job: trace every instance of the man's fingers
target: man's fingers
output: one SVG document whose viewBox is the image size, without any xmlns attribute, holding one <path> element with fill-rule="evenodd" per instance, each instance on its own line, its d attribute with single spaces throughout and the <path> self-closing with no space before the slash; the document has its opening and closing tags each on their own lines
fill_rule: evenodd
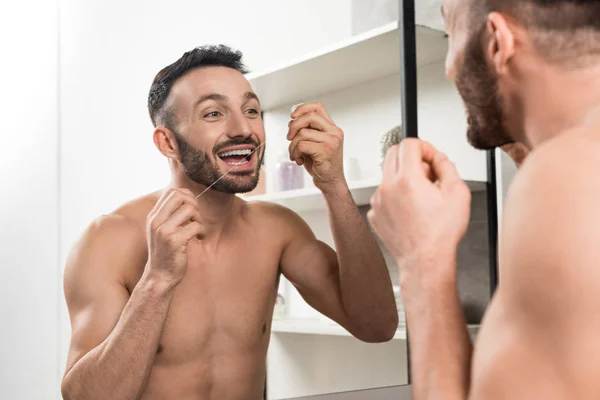
<svg viewBox="0 0 600 400">
<path fill-rule="evenodd" d="M 296 141 L 296 142 L 304 140 L 309 141 L 320 143 L 326 141 L 328 138 L 324 132 L 309 128 L 301 128 L 298 132 L 292 142 Z"/>
<path fill-rule="evenodd" d="M 203 239 L 205 235 L 205 228 L 202 224 L 195 222 L 191 222 L 182 228 L 177 233 L 177 240 L 188 241 L 195 237 L 199 239 Z"/>
<path fill-rule="evenodd" d="M 328 130 L 332 126 L 331 122 L 326 119 L 321 115 L 314 113 L 310 113 L 299 116 L 295 121 L 291 121 L 289 125 L 289 131 L 287 137 L 288 140 L 293 140 L 301 129 L 309 128 L 324 132 Z"/>
<path fill-rule="evenodd" d="M 313 102 L 311 103 L 307 103 L 299 105 L 292 113 L 291 116 L 292 119 L 297 119 L 301 116 L 308 113 L 314 112 L 322 116 L 332 124 L 334 124 L 332 119 L 326 110 L 323 104 L 319 102 Z"/>
<path fill-rule="evenodd" d="M 396 175 L 398 171 L 399 161 L 399 145 L 394 145 L 389 148 L 387 152 L 384 160 L 383 171 L 383 181 L 391 180 Z M 437 178 L 430 164 L 426 161 L 422 161 L 421 164 L 424 174 L 430 181 L 435 182 Z"/>
<path fill-rule="evenodd" d="M 304 163 L 303 156 L 307 155 L 314 159 L 322 150 L 323 144 L 309 141 L 298 141 L 294 148 L 294 150 L 290 152 L 291 159 L 301 165 Z"/>
<path fill-rule="evenodd" d="M 329 139 L 326 134 L 320 131 L 315 130 L 308 128 L 302 128 L 295 137 L 290 143 L 289 148 L 290 159 L 302 165 L 302 154 L 297 149 L 298 144 L 303 141 L 318 143 L 323 143 Z"/>
<path fill-rule="evenodd" d="M 201 224 L 202 223 L 200 215 L 197 207 L 190 205 L 186 203 L 181 206 L 176 210 L 171 215 L 162 225 L 164 228 L 173 230 L 191 221 L 196 222 Z"/>
<path fill-rule="evenodd" d="M 387 150 L 386 155 L 384 160 L 383 175 L 383 181 L 392 180 L 396 174 L 398 170 L 398 153 L 399 149 L 398 145 L 393 145 Z"/>
<path fill-rule="evenodd" d="M 436 176 L 439 181 L 440 188 L 443 190 L 458 181 L 462 181 L 455 166 L 447 157 L 444 153 L 438 152 L 435 156 L 431 165 L 433 174 Z"/>
<path fill-rule="evenodd" d="M 156 213 L 171 193 L 177 189 L 174 188 L 167 188 L 167 189 L 163 191 L 150 213 L 152 215 Z"/>
<path fill-rule="evenodd" d="M 432 164 L 437 151 L 429 142 L 414 138 L 405 138 L 400 142 L 398 154 L 398 169 L 404 174 L 423 174 L 422 163 Z"/>
<path fill-rule="evenodd" d="M 423 170 L 425 175 L 430 181 L 435 183 L 437 180 L 438 179 L 434 172 L 433 168 L 430 164 L 423 162 L 422 164 Z"/>
<path fill-rule="evenodd" d="M 163 224 L 182 204 L 187 204 L 197 209 L 197 202 L 190 190 L 181 189 L 174 189 L 166 198 L 152 217 L 152 225 L 154 229 Z"/>
</svg>

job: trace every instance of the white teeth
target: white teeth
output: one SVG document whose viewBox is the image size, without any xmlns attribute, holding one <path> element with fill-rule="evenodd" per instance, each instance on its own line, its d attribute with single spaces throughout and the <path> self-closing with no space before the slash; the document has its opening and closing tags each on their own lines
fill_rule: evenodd
<svg viewBox="0 0 600 400">
<path fill-rule="evenodd" d="M 228 162 L 227 164 L 234 166 L 242 165 L 247 164 L 250 162 L 246 160 L 243 160 L 239 162 Z"/>
<path fill-rule="evenodd" d="M 242 150 L 235 150 L 219 154 L 220 157 L 225 157 L 232 156 L 236 155 L 245 156 L 249 155 L 252 151 L 249 149 L 244 149 Z"/>
</svg>

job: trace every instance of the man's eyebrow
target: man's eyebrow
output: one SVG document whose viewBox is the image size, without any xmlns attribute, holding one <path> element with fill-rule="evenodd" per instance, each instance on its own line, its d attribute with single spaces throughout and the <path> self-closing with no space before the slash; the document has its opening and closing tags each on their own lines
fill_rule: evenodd
<svg viewBox="0 0 600 400">
<path fill-rule="evenodd" d="M 211 93 L 200 96 L 194 105 L 194 109 L 203 103 L 210 100 L 220 102 L 226 102 L 230 99 L 226 96 L 218 93 Z M 247 101 L 255 99 L 260 105 L 260 101 L 257 95 L 253 92 L 246 92 L 244 95 L 244 99 Z"/>
<path fill-rule="evenodd" d="M 260 104 L 260 101 L 257 95 L 253 92 L 246 92 L 244 96 L 247 101 L 250 100 L 254 99 L 255 100 Z"/>
<path fill-rule="evenodd" d="M 208 94 L 202 95 L 202 96 L 198 98 L 194 105 L 194 109 L 204 102 L 209 100 L 225 102 L 229 99 L 225 96 L 217 93 L 210 93 Z"/>
<path fill-rule="evenodd" d="M 442 3 L 441 9 L 441 13 L 444 18 L 445 18 L 445 15 L 444 6 Z"/>
</svg>

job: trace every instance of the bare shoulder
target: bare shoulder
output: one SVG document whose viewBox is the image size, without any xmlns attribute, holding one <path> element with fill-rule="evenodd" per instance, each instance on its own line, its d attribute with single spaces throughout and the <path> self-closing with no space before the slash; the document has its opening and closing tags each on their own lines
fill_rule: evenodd
<svg viewBox="0 0 600 400">
<path fill-rule="evenodd" d="M 517 236 L 529 243 L 544 243 L 544 254 L 566 252 L 573 248 L 584 250 L 586 254 L 600 250 L 600 246 L 586 247 L 596 240 L 586 236 L 600 233 L 600 179 L 598 179 L 597 167 L 600 162 L 600 131 L 581 130 L 553 139 L 531 153 L 519 171 L 509 191 L 506 201 L 503 225 L 504 239 Z M 551 243 L 557 245 L 552 249 L 547 248 Z"/>
<path fill-rule="evenodd" d="M 135 266 L 145 255 L 145 241 L 143 229 L 134 221 L 124 216 L 115 214 L 101 216 L 92 221 L 82 233 L 71 249 L 66 262 L 64 274 L 64 284 L 67 297 L 70 289 L 74 290 L 85 282 L 90 282 L 102 280 L 112 280 L 126 286 L 127 278 L 130 274 L 127 269 L 131 266 Z"/>
<path fill-rule="evenodd" d="M 252 219 L 253 223 L 262 226 L 268 226 L 270 230 L 276 232 L 283 237 L 290 238 L 300 235 L 314 236 L 309 226 L 303 218 L 296 212 L 282 205 L 274 203 L 261 201 L 246 202 L 244 206 L 247 211 L 247 215 Z"/>
<path fill-rule="evenodd" d="M 156 192 L 152 194 L 135 199 L 123 205 L 109 214 L 101 215 L 90 222 L 73 245 L 67 259 L 65 267 L 65 289 L 72 283 L 79 282 L 83 279 L 93 279 L 103 277 L 111 277 L 118 280 L 124 285 L 132 273 L 132 269 L 138 268 L 147 256 L 147 248 L 145 230 L 145 219 L 157 200 Z"/>
<path fill-rule="evenodd" d="M 566 185 L 579 188 L 578 192 L 595 191 L 599 180 L 595 179 L 597 175 L 595 168 L 600 160 L 600 126 L 581 128 L 576 131 L 566 133 L 545 143 L 531 153 L 527 158 L 520 169 L 514 184 L 515 190 L 511 186 L 511 191 L 523 192 L 529 189 L 537 191 L 548 189 L 549 184 L 553 188 L 559 184 Z M 575 193 L 563 193 L 575 197 Z M 582 185 L 583 181 L 587 184 Z"/>
<path fill-rule="evenodd" d="M 161 192 L 155 192 L 129 201 L 110 213 L 98 217 L 87 226 L 74 247 L 74 254 L 80 254 L 83 252 L 97 251 L 109 246 L 111 250 L 106 256 L 117 255 L 122 258 L 122 252 L 131 253 L 140 248 L 146 246 L 145 231 L 147 217 L 158 200 Z"/>
<path fill-rule="evenodd" d="M 600 131 L 581 130 L 567 133 L 544 144 L 529 155 L 516 176 L 506 199 L 499 245 L 499 286 L 485 318 L 476 346 L 470 399 L 527 398 L 560 399 L 575 398 L 584 399 L 598 398 L 600 387 L 596 374 L 600 367 L 600 342 L 596 339 L 600 327 L 600 245 L 600 183 L 593 168 L 600 162 Z"/>
<path fill-rule="evenodd" d="M 566 329 L 574 323 L 594 324 L 600 329 L 600 317 L 593 321 L 589 316 L 596 315 L 600 305 L 600 298 L 596 295 L 600 290 L 600 247 L 597 242 L 600 237 L 600 182 L 596 171 L 600 161 L 600 129 L 586 128 L 567 133 L 546 143 L 531 153 L 523 165 L 509 191 L 506 202 L 500 244 L 501 271 L 500 278 L 504 299 L 512 303 L 516 312 L 526 312 L 531 322 L 544 326 L 549 322 Z"/>
</svg>

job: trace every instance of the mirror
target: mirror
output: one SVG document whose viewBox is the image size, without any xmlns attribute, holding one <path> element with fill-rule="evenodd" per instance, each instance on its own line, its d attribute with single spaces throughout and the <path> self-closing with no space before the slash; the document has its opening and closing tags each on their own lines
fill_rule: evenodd
<svg viewBox="0 0 600 400">
<path fill-rule="evenodd" d="M 132 295 L 139 275 L 127 273 L 115 288 L 119 291 L 100 297 L 96 311 L 105 309 L 116 297 L 120 302 L 107 319 L 91 316 L 88 321 L 104 322 L 104 329 L 91 328 L 76 341 L 62 283 L 82 295 L 93 294 L 101 277 L 91 274 L 85 282 L 69 284 L 79 274 L 69 274 L 65 266 L 78 257 L 74 249 L 93 220 L 168 184 L 171 178 L 167 161 L 153 143 L 145 97 L 156 72 L 197 45 L 225 43 L 242 51 L 252 70 L 245 76 L 260 99 L 267 141 L 258 187 L 242 197 L 249 201 L 260 200 L 280 204 L 296 212 L 320 240 L 335 248 L 326 202 L 304 169 L 292 180 L 280 179 L 289 144 L 285 137 L 292 105 L 320 100 L 344 135 L 344 169 L 350 192 L 363 219 L 368 211 L 369 198 L 380 182 L 383 153 L 402 131 L 398 13 L 397 0 L 306 0 L 298 3 L 267 0 L 252 3 L 224 0 L 208 12 L 207 2 L 176 0 L 176 7 L 134 1 L 118 7 L 114 2 L 59 0 L 59 19 L 54 5 L 38 0 L 40 13 L 35 14 L 36 33 L 20 22 L 10 25 L 22 42 L 8 56 L 44 72 L 39 79 L 28 70 L 10 71 L 16 83 L 36 79 L 36 103 L 52 105 L 32 116 L 29 103 L 10 114 L 32 117 L 26 135 L 15 135 L 20 150 L 2 159 L 12 173 L 6 185 L 14 195 L 3 215 L 10 225 L 8 243 L 18 236 L 28 247 L 15 246 L 3 264 L 24 266 L 10 271 L 19 278 L 6 280 L 12 304 L 19 304 L 18 323 L 7 323 L 7 342 L 23 342 L 9 350 L 13 376 L 34 376 L 35 383 L 24 384 L 25 380 L 7 379 L 5 398 L 44 398 L 49 392 L 59 396 L 62 376 L 68 368 L 77 377 L 69 351 L 74 345 L 99 346 L 115 328 L 127 299 Z M 277 282 L 272 273 L 268 286 L 273 315 L 259 321 L 260 335 L 268 336 L 270 345 L 254 353 L 259 362 L 242 371 L 230 368 L 232 375 L 253 374 L 254 390 L 262 392 L 264 360 L 264 399 L 388 399 L 403 394 L 409 381 L 405 319 L 397 289 L 395 295 L 400 324 L 392 340 L 381 343 L 365 343 L 310 306 L 285 276 Z M 419 133 L 453 158 L 474 192 L 471 224 L 458 256 L 461 294 L 470 323 L 476 327 L 490 298 L 486 156 L 471 150 L 463 137 L 466 127 L 461 99 L 444 75 L 444 59 L 447 46 L 439 21 L 438 0 L 417 3 L 418 101 Z M 239 295 L 244 284 L 266 282 L 256 274 L 238 272 L 211 287 L 206 275 L 188 287 L 188 293 L 222 295 L 219 314 L 196 307 L 207 304 L 197 297 L 187 307 L 174 302 L 156 348 L 155 373 L 170 385 L 163 398 L 174 398 L 185 385 L 178 381 L 193 364 L 192 377 L 202 376 L 202 363 L 187 357 L 209 349 L 215 358 L 238 345 L 251 318 L 247 298 Z M 33 212 L 46 231 L 57 232 L 56 244 L 14 216 Z M 378 240 L 393 287 L 398 287 L 397 268 Z M 118 233 L 107 235 L 114 243 L 99 252 L 111 255 L 122 242 Z M 19 21 L 31 21 L 31 9 L 22 6 Z M 12 85 L 10 100 L 24 94 L 20 85 Z M 234 381 L 220 371 L 225 390 Z M 141 275 L 145 260 L 132 260 Z M 21 49 L 44 49 L 43 57 Z M 40 59 L 49 60 L 50 68 L 39 68 Z M 43 363 L 39 361 L 48 349 L 53 351 Z M 35 180 L 43 186 L 21 185 Z M 38 202 L 40 194 L 46 195 L 48 202 Z M 37 365 L 36 374 L 29 374 L 31 365 Z M 41 333 L 53 334 L 40 342 Z M 218 346 L 207 338 L 223 340 Z M 236 307 L 228 308 L 236 294 Z M 120 254 L 115 260 L 130 261 Z M 124 367 L 115 361 L 110 368 Z M 25 325 L 20 315 L 29 315 Z M 35 294 L 22 291 L 33 287 Z M 123 369 L 123 374 L 140 369 Z"/>
<path fill-rule="evenodd" d="M 398 24 L 398 0 L 353 0 L 353 37 L 335 46 L 331 46 L 313 58 L 299 59 L 295 63 L 264 75 L 258 74 L 249 77 L 258 92 L 266 95 L 269 108 L 265 114 L 268 138 L 273 156 L 266 159 L 267 183 L 276 167 L 275 149 L 283 150 L 286 144 L 280 131 L 293 102 L 318 100 L 323 103 L 333 119 L 345 132 L 344 152 L 345 164 L 353 166 L 347 179 L 354 198 L 364 218 L 369 208 L 368 202 L 381 177 L 381 163 L 387 148 L 403 137 L 401 103 L 401 73 Z M 376 236 L 386 262 L 396 295 L 400 323 L 394 339 L 386 343 L 367 344 L 352 336 L 340 326 L 310 307 L 287 280 L 282 279 L 279 289 L 282 313 L 275 316 L 267 362 L 267 399 L 372 399 L 406 398 L 409 373 L 405 319 L 398 286 L 398 275 L 395 263 Z M 439 12 L 441 1 L 418 2 L 416 13 L 417 87 L 418 135 L 449 155 L 472 190 L 472 210 L 468 231 L 459 247 L 457 256 L 459 291 L 471 333 L 475 337 L 495 283 L 489 272 L 494 269 L 496 219 L 489 216 L 495 213 L 495 183 L 488 184 L 489 155 L 473 150 L 466 141 L 466 124 L 464 106 L 455 89 L 445 76 L 445 60 L 447 45 Z M 298 190 L 293 196 L 275 195 L 279 202 L 298 211 L 320 239 L 334 247 L 325 203 Z M 275 82 L 286 87 L 285 93 L 275 92 Z M 306 177 L 305 184 L 310 188 L 310 178 Z M 266 193 L 274 186 L 267 184 Z"/>
</svg>

